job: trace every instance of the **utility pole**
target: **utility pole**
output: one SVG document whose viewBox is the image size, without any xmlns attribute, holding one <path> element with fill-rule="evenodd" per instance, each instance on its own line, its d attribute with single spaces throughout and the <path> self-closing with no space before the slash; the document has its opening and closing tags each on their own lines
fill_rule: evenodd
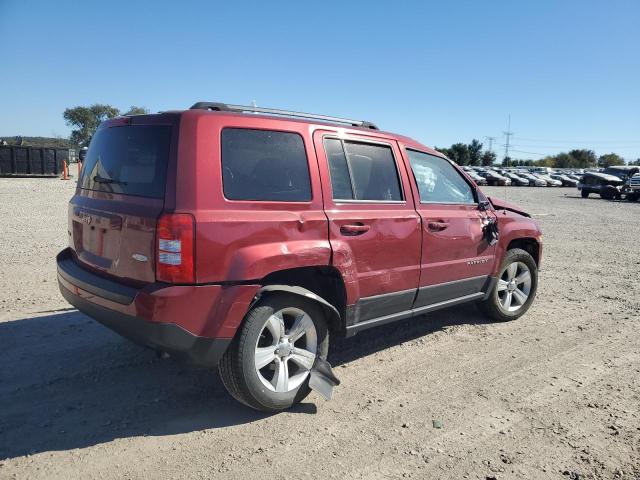
<svg viewBox="0 0 640 480">
<path fill-rule="evenodd" d="M 492 151 L 492 145 L 493 143 L 496 139 L 496 137 L 487 136 L 483 137 L 489 141 L 489 146 L 488 151 Z"/>
<path fill-rule="evenodd" d="M 505 160 L 508 159 L 510 142 L 510 138 L 513 134 L 514 133 L 510 131 L 510 115 L 509 113 L 508 120 L 508 126 L 507 131 L 503 132 L 506 137 L 505 150 Z"/>
</svg>

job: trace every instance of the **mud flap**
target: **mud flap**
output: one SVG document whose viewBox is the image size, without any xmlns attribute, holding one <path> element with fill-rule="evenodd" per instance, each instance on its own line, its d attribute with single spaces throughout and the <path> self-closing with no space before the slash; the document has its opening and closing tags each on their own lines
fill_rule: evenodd
<svg viewBox="0 0 640 480">
<path fill-rule="evenodd" d="M 323 359 L 318 355 L 310 372 L 309 387 L 319 393 L 327 400 L 331 400 L 332 397 L 333 387 L 340 385 L 340 380 L 334 375 L 330 363 Z"/>
</svg>

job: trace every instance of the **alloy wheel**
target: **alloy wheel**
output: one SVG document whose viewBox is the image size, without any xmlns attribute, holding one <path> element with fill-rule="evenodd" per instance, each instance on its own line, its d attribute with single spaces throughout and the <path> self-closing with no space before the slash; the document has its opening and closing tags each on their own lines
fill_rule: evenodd
<svg viewBox="0 0 640 480">
<path fill-rule="evenodd" d="M 531 291 L 532 281 L 531 273 L 529 268 L 524 262 L 511 262 L 503 271 L 499 278 L 497 288 L 498 301 L 502 309 L 508 312 L 516 312 L 524 306 L 528 299 Z"/>
<path fill-rule="evenodd" d="M 274 392 L 285 393 L 295 390 L 306 380 L 315 361 L 317 353 L 317 332 L 313 321 L 307 313 L 298 308 L 288 307 L 275 312 L 266 320 L 255 346 L 254 359 L 255 368 L 259 379 L 266 388 Z"/>
</svg>

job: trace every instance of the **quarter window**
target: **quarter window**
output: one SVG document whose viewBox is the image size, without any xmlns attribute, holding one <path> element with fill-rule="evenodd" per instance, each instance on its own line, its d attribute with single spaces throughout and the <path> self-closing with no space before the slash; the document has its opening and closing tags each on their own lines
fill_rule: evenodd
<svg viewBox="0 0 640 480">
<path fill-rule="evenodd" d="M 390 146 L 356 142 L 327 138 L 324 142 L 331 178 L 333 198 L 339 200 L 388 201 L 402 201 L 402 192 L 393 154 Z"/>
<path fill-rule="evenodd" d="M 221 156 L 224 197 L 231 200 L 278 201 L 311 201 L 311 191 L 308 162 L 302 138 L 299 134 L 286 132 L 232 128 L 224 128 L 221 135 Z"/>
<path fill-rule="evenodd" d="M 411 150 L 407 150 L 410 162 L 419 191 L 421 202 L 426 203 L 453 203 L 472 204 L 476 203 L 473 190 L 456 169 L 445 159 L 437 156 Z"/>
</svg>

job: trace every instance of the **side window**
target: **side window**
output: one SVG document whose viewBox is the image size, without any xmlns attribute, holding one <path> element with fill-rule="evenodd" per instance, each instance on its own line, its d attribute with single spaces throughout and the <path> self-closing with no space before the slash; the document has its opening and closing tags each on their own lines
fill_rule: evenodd
<svg viewBox="0 0 640 480">
<path fill-rule="evenodd" d="M 335 199 L 354 199 L 350 175 L 345 154 L 340 140 L 331 138 L 324 139 L 325 150 L 330 172 L 333 197 Z"/>
<path fill-rule="evenodd" d="M 327 138 L 324 142 L 331 178 L 333 198 L 337 200 L 392 201 L 403 201 L 400 182 L 392 150 L 389 146 L 348 141 L 342 141 L 338 139 Z"/>
<path fill-rule="evenodd" d="M 440 157 L 412 150 L 407 150 L 408 157 L 418 186 L 421 202 L 428 203 L 455 203 L 472 204 L 476 203 L 472 187 L 466 182 L 460 174 L 447 160 Z"/>
<path fill-rule="evenodd" d="M 308 162 L 302 137 L 295 133 L 235 128 L 224 128 L 221 135 L 221 156 L 224 197 L 231 200 L 276 201 L 311 201 L 311 191 Z"/>
</svg>

